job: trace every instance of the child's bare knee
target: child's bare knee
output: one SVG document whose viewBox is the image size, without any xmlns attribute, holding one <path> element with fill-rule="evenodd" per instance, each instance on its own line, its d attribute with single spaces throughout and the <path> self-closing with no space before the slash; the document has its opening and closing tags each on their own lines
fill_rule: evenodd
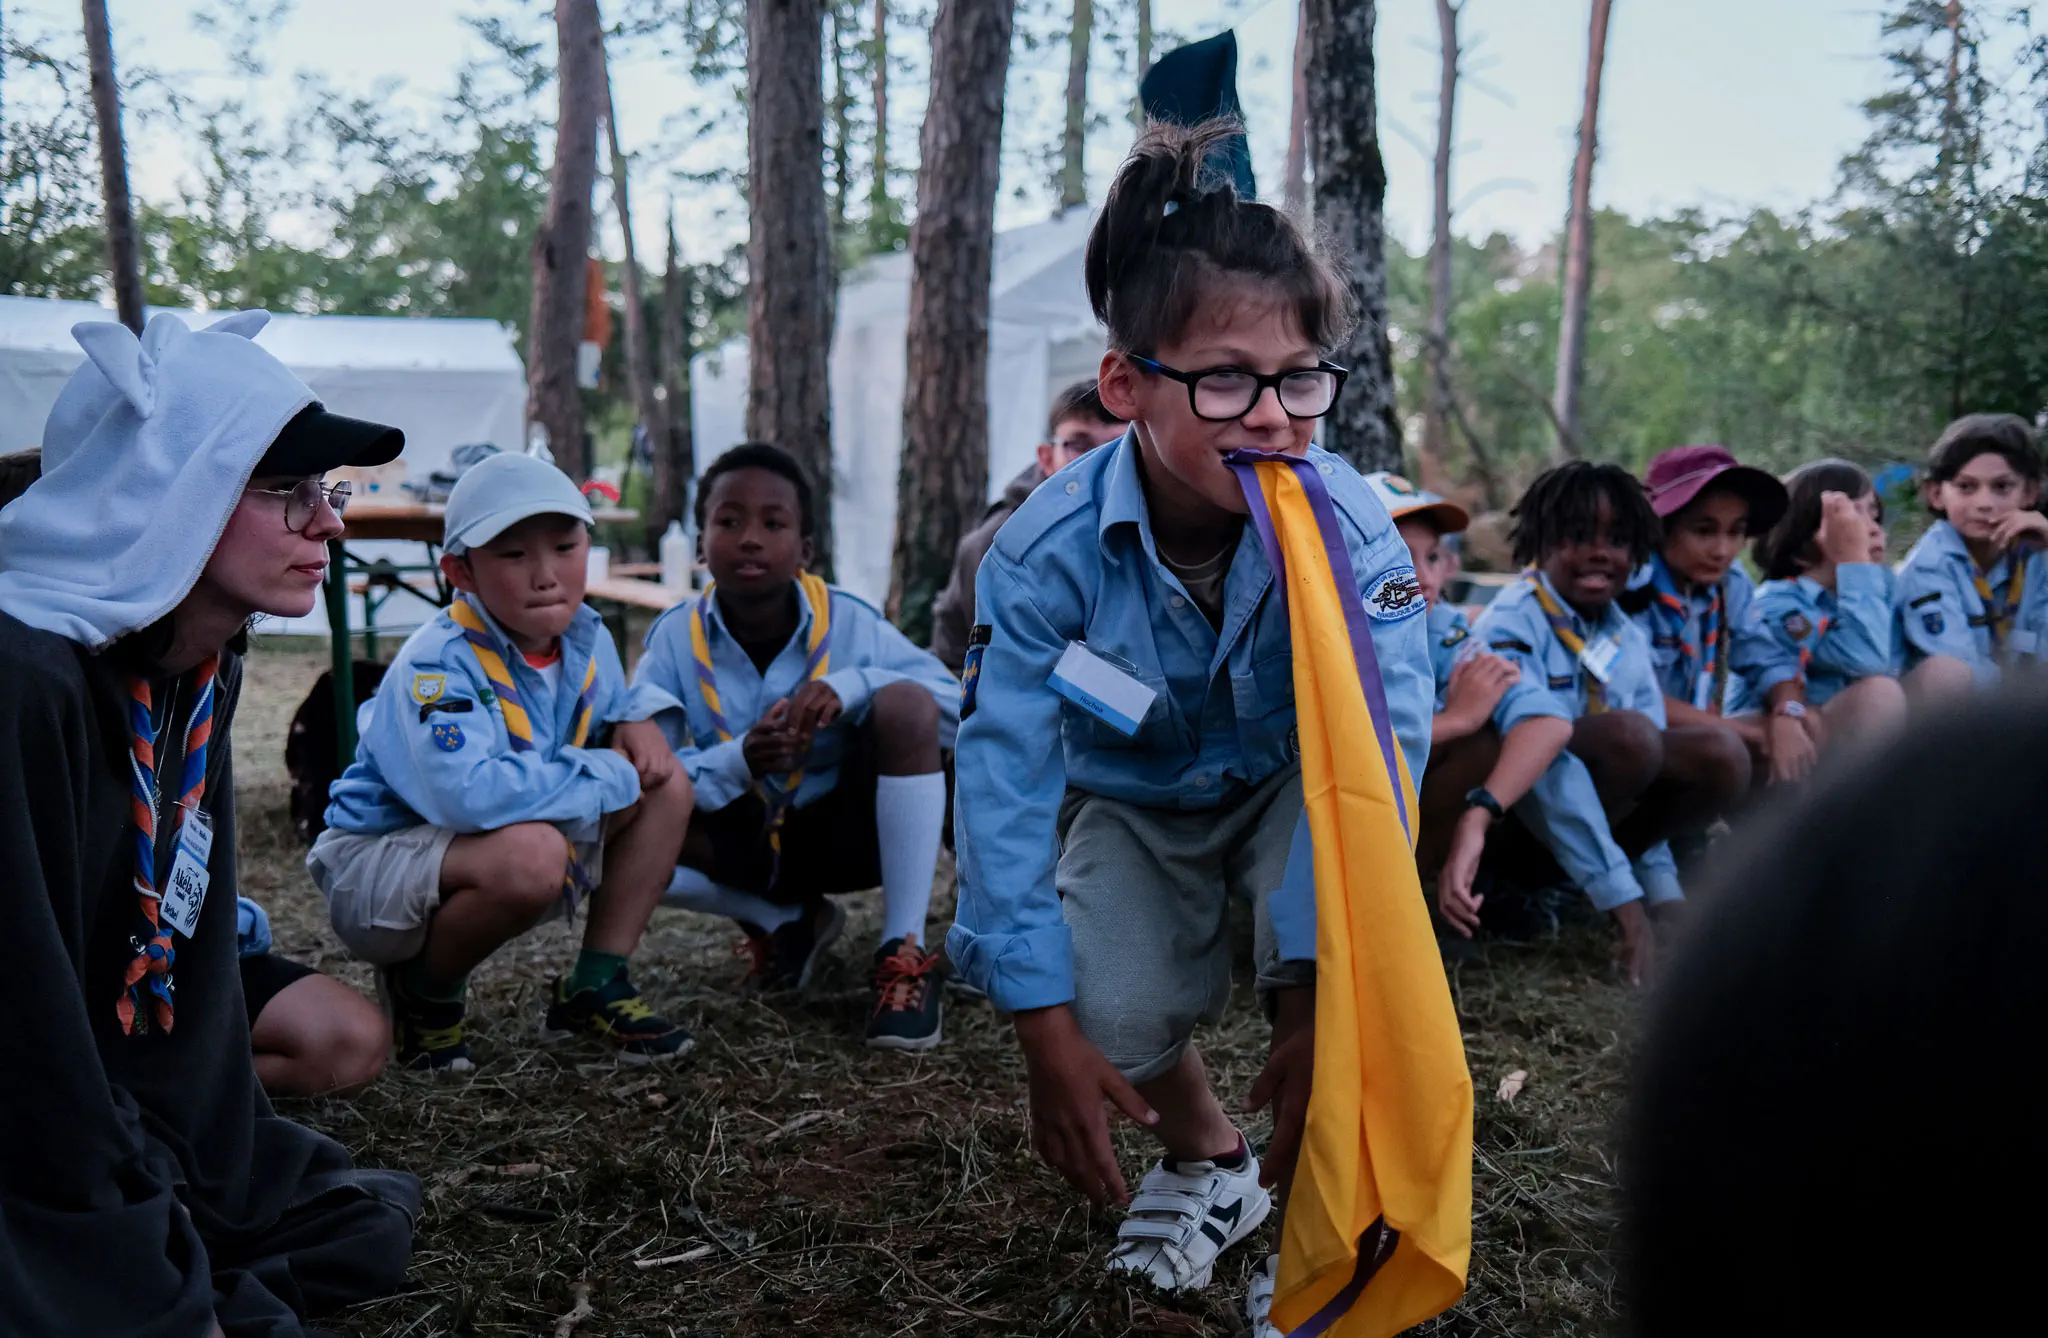
<svg viewBox="0 0 2048 1338">
<path fill-rule="evenodd" d="M 547 823 L 522 823 L 496 832 L 496 867 L 498 875 L 494 886 L 478 889 L 522 904 L 531 909 L 544 910 L 560 895 L 570 857 L 569 844 L 560 831 Z"/>
<path fill-rule="evenodd" d="M 1704 728 L 1690 731 L 1686 744 L 1690 755 L 1691 769 L 1701 785 L 1717 794 L 1731 798 L 1747 791 L 1751 783 L 1752 761 L 1747 744 L 1729 728 Z"/>
<path fill-rule="evenodd" d="M 1649 786 L 1662 771 L 1664 760 L 1664 737 L 1649 717 L 1636 712 L 1613 712 L 1580 718 L 1570 748 L 1604 781 L 1603 790 L 1610 786 L 1636 793 Z"/>
<path fill-rule="evenodd" d="M 360 1009 L 349 1008 L 339 1016 L 329 1052 L 331 1056 L 332 1078 L 336 1095 L 347 1096 L 360 1091 L 380 1076 L 385 1066 L 391 1043 L 389 1026 L 381 1012 L 367 1005 Z"/>
<path fill-rule="evenodd" d="M 907 681 L 896 681 L 883 686 L 874 693 L 871 707 L 877 726 L 891 733 L 935 737 L 938 725 L 938 707 L 930 693 L 918 684 Z"/>
</svg>

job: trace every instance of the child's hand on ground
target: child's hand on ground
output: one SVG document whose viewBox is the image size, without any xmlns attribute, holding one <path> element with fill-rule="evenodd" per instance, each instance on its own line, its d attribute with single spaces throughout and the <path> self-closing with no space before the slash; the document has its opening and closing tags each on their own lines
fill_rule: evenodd
<svg viewBox="0 0 2048 1338">
<path fill-rule="evenodd" d="M 1804 720 L 1780 715 L 1771 715 L 1768 725 L 1769 782 L 1774 785 L 1795 783 L 1805 779 L 1815 764 L 1818 754 L 1816 742 L 1806 727 Z M 1816 714 L 1809 709 L 1808 716 Z"/>
<path fill-rule="evenodd" d="M 1822 518 L 1814 540 L 1823 560 L 1837 565 L 1865 562 L 1871 546 L 1870 528 L 1872 523 L 1846 494 L 1838 491 L 1827 491 L 1822 494 Z"/>
<path fill-rule="evenodd" d="M 1611 912 L 1620 934 L 1616 951 L 1617 965 L 1625 982 L 1632 987 L 1641 987 L 1649 983 L 1655 971 L 1656 951 L 1655 933 L 1644 904 L 1637 900 L 1625 903 Z"/>
<path fill-rule="evenodd" d="M 1514 663 L 1502 657 L 1480 652 L 1461 660 L 1453 667 L 1446 691 L 1444 715 L 1451 717 L 1463 734 L 1474 733 L 1485 724 L 1506 691 L 1518 681 L 1520 670 Z"/>
<path fill-rule="evenodd" d="M 1128 1203 L 1129 1194 L 1110 1141 L 1105 1098 L 1139 1124 L 1156 1125 L 1159 1118 L 1146 1101 L 1083 1034 L 1069 1006 L 1063 1005 L 1015 1013 L 1014 1023 L 1026 1060 L 1033 1145 L 1043 1160 L 1098 1206 Z"/>
<path fill-rule="evenodd" d="M 1438 876 L 1438 908 L 1445 921 L 1461 936 L 1471 939 L 1479 926 L 1482 897 L 1473 891 L 1487 832 L 1491 825 L 1491 815 L 1484 807 L 1472 806 L 1462 814 L 1456 826 L 1444 864 Z"/>
<path fill-rule="evenodd" d="M 643 792 L 659 789 L 680 772 L 679 762 L 660 730 L 653 721 L 621 722 L 613 727 L 611 746 L 631 763 L 638 774 Z"/>
<path fill-rule="evenodd" d="M 2019 541 L 2026 540 L 2038 545 L 2048 545 L 2048 516 L 2030 508 L 2024 508 L 2003 519 L 1994 529 L 1992 539 L 2002 550 Z"/>
<path fill-rule="evenodd" d="M 1244 1108 L 1255 1112 L 1270 1104 L 1273 1109 L 1273 1132 L 1261 1162 L 1261 1185 L 1280 1187 L 1283 1201 L 1293 1176 L 1311 1092 L 1315 1031 L 1315 989 L 1311 986 L 1276 991 L 1276 1010 L 1269 1059 L 1253 1084 Z"/>
<path fill-rule="evenodd" d="M 798 750 L 795 732 L 788 727 L 789 701 L 785 699 L 773 703 L 747 732 L 742 743 L 743 755 L 752 774 L 757 777 L 787 773 L 796 769 L 804 753 Z"/>
<path fill-rule="evenodd" d="M 795 739 L 799 757 L 807 755 L 818 730 L 830 726 L 842 712 L 843 704 L 834 689 L 822 681 L 812 681 L 805 684 L 788 699 L 787 724 Z"/>
</svg>

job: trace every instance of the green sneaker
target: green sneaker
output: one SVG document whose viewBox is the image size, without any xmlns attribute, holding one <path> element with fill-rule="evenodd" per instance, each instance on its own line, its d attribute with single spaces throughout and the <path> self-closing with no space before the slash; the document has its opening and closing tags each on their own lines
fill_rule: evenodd
<svg viewBox="0 0 2048 1338">
<path fill-rule="evenodd" d="M 464 1038 L 465 1000 L 444 1001 L 421 998 L 404 988 L 404 967 L 380 967 L 376 974 L 379 997 L 390 1020 L 398 1066 L 408 1070 L 446 1074 L 470 1072 L 476 1067 Z"/>
<path fill-rule="evenodd" d="M 580 1035 L 594 1036 L 614 1046 L 622 1063 L 647 1064 L 678 1060 L 694 1046 L 694 1040 L 686 1030 L 654 1013 L 634 986 L 623 968 L 600 990 L 584 989 L 572 995 L 565 992 L 566 977 L 556 977 L 552 989 L 552 1001 L 546 1013 L 542 1042 L 552 1045 Z"/>
</svg>

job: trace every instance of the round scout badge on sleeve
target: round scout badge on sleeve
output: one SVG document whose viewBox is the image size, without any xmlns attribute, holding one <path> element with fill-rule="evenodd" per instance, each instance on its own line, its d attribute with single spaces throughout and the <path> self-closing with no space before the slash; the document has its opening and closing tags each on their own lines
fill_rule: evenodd
<svg viewBox="0 0 2048 1338">
<path fill-rule="evenodd" d="M 1812 625 L 1803 613 L 1795 611 L 1785 617 L 1783 623 L 1786 633 L 1796 641 L 1804 641 L 1812 632 Z"/>
<path fill-rule="evenodd" d="M 1397 621 L 1424 611 L 1427 605 L 1413 568 L 1404 566 L 1384 573 L 1367 591 L 1362 602 L 1373 616 L 1383 621 Z"/>
</svg>

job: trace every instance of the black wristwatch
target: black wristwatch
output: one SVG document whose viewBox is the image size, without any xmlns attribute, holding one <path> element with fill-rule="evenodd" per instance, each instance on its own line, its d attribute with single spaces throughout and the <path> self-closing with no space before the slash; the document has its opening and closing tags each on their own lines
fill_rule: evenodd
<svg viewBox="0 0 2048 1338">
<path fill-rule="evenodd" d="M 1485 809 L 1496 822 L 1505 817 L 1504 809 L 1496 797 L 1484 785 L 1468 791 L 1464 801 L 1467 809 L 1476 807 Z"/>
</svg>

